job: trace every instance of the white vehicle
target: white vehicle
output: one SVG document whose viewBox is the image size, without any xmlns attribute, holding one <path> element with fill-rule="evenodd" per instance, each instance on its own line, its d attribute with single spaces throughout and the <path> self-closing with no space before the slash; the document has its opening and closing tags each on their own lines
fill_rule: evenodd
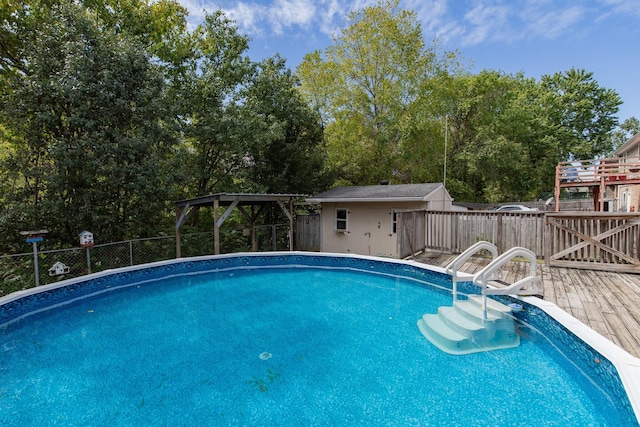
<svg viewBox="0 0 640 427">
<path fill-rule="evenodd" d="M 497 208 L 496 211 L 502 212 L 509 211 L 536 211 L 539 210 L 535 208 L 531 208 L 521 205 L 504 205 Z"/>
</svg>

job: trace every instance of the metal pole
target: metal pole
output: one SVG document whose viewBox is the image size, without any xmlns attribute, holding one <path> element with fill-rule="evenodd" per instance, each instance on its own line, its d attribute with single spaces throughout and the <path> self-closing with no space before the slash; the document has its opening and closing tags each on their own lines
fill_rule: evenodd
<svg viewBox="0 0 640 427">
<path fill-rule="evenodd" d="M 90 248 L 88 247 L 86 247 L 86 256 L 87 260 L 88 274 L 91 274 L 91 265 L 90 252 Z"/>
<path fill-rule="evenodd" d="M 33 243 L 32 241 L 34 257 L 34 262 L 35 282 L 35 286 L 38 287 L 39 285 L 39 273 L 38 262 L 37 247 L 37 243 L 35 240 Z"/>
<path fill-rule="evenodd" d="M 449 114 L 445 115 L 445 135 L 444 156 L 444 175 L 443 184 L 446 189 L 447 166 L 447 152 L 448 132 L 448 115 Z"/>
</svg>

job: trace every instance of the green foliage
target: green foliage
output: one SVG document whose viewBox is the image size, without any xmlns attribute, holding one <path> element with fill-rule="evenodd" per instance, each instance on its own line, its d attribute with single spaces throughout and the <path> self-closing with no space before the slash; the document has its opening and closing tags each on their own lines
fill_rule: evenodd
<svg viewBox="0 0 640 427">
<path fill-rule="evenodd" d="M 220 11 L 209 14 L 195 30 L 187 31 L 185 8 L 174 0 L 99 0 L 25 1 L 3 0 L 0 10 L 0 224 L 3 252 L 21 252 L 25 246 L 18 230 L 48 228 L 51 247 L 75 245 L 78 232 L 88 228 L 103 242 L 174 232 L 173 201 L 219 192 L 264 192 L 313 194 L 336 184 L 370 184 L 385 179 L 400 183 L 444 181 L 456 200 L 497 202 L 536 198 L 553 190 L 555 165 L 560 161 L 605 155 L 640 130 L 638 119 L 630 118 L 617 128 L 618 94 L 597 84 L 592 73 L 574 69 L 535 79 L 487 70 L 474 75 L 468 73 L 455 52 L 442 52 L 437 42 L 425 43 L 415 12 L 401 9 L 399 0 L 383 0 L 347 15 L 348 24 L 325 51 L 308 53 L 294 75 L 278 55 L 255 63 L 247 55 L 249 39 Z M 227 250 L 250 250 L 250 243 L 240 227 L 224 228 L 221 241 Z M 187 229 L 210 232 L 212 215 L 205 210 L 194 214 Z M 266 223 L 285 223 L 279 207 L 261 216 Z M 206 252 L 206 243 L 194 241 L 193 253 Z M 242 223 L 241 214 L 226 219 Z M 263 237 L 262 242 L 269 246 L 271 237 Z M 284 243 L 280 232 L 276 246 Z"/>
<path fill-rule="evenodd" d="M 326 126 L 325 133 L 330 164 L 339 171 L 341 180 L 355 184 L 368 184 L 393 177 L 401 181 L 407 152 L 419 144 L 418 138 L 431 133 L 430 117 L 419 106 L 429 94 L 423 90 L 428 80 L 447 70 L 452 56 L 439 54 L 436 46 L 426 47 L 421 34 L 421 28 L 413 12 L 399 9 L 397 1 L 383 1 L 374 6 L 355 11 L 346 16 L 350 23 L 326 50 L 324 59 L 318 51 L 306 56 L 298 69 L 303 93 L 321 115 Z"/>
<path fill-rule="evenodd" d="M 493 202 L 536 199 L 543 193 L 553 191 L 555 166 L 558 162 L 577 158 L 588 159 L 603 155 L 611 148 L 610 134 L 617 122 L 614 115 L 620 102 L 618 95 L 611 90 L 602 88 L 593 80 L 592 75 L 581 70 L 570 71 L 543 77 L 537 82 L 522 75 L 511 76 L 493 71 L 484 71 L 476 75 L 456 77 L 453 84 L 452 112 L 450 119 L 451 145 L 450 158 L 453 165 L 452 180 L 464 183 L 465 192 L 453 196 L 459 199 L 462 195 L 467 200 Z"/>
<path fill-rule="evenodd" d="M 174 145 L 174 138 L 169 131 L 170 117 L 165 113 L 162 75 L 135 39 L 103 31 L 93 15 L 86 10 L 72 4 L 59 4 L 43 12 L 48 19 L 28 37 L 32 48 L 21 57 L 26 74 L 13 74 L 6 81 L 10 90 L 3 92 L 5 106 L 2 113 L 5 124 L 12 129 L 11 153 L 3 165 L 16 177 L 20 177 L 21 185 L 4 198 L 21 207 L 23 217 L 17 217 L 15 211 L 8 212 L 14 227 L 29 229 L 35 226 L 51 230 L 50 238 L 69 244 L 76 243 L 78 232 L 89 228 L 99 237 L 118 240 L 156 232 L 171 195 L 163 181 L 166 161 Z"/>
<path fill-rule="evenodd" d="M 542 124 L 552 136 L 554 148 L 558 149 L 558 160 L 579 159 L 590 159 L 606 153 L 612 149 L 609 135 L 618 123 L 616 115 L 621 101 L 617 93 L 613 90 L 600 87 L 593 77 L 593 73 L 573 68 L 563 73 L 558 72 L 551 76 L 543 76 L 539 84 L 540 92 L 538 98 L 538 105 L 545 110 L 546 114 L 545 120 Z"/>
<path fill-rule="evenodd" d="M 206 16 L 204 23 L 191 32 L 186 32 L 186 10 L 175 1 L 117 0 L 67 0 L 59 2 L 11 2 L 0 13 L 5 31 L 0 36 L 0 143 L 3 149 L 0 158 L 0 231 L 9 237 L 3 241 L 3 251 L 14 252 L 24 245 L 16 230 L 49 228 L 48 240 L 65 246 L 76 244 L 78 232 L 88 228 L 103 242 L 173 231 L 172 201 L 222 191 L 316 192 L 328 186 L 322 130 L 318 116 L 310 110 L 297 91 L 298 82 L 279 57 L 253 64 L 245 54 L 249 41 L 221 11 Z"/>
<path fill-rule="evenodd" d="M 170 91 L 182 118 L 181 125 L 186 145 L 191 154 L 187 158 L 187 169 L 189 173 L 188 193 L 191 197 L 204 195 L 222 191 L 233 191 L 235 186 L 234 177 L 243 166 L 245 150 L 243 117 L 237 113 L 241 99 L 238 92 L 241 87 L 247 84 L 253 72 L 254 67 L 244 53 L 248 48 L 248 38 L 238 34 L 237 29 L 221 12 L 206 16 L 205 22 L 195 30 L 193 37 L 194 48 L 190 57 L 186 58 L 180 72 L 174 75 Z"/>
<path fill-rule="evenodd" d="M 590 72 L 573 69 L 535 80 L 488 70 L 472 75 L 464 71 L 455 53 L 441 53 L 436 43 L 427 47 L 413 12 L 399 9 L 397 1 L 380 1 L 376 6 L 366 7 L 347 15 L 349 24 L 324 53 L 314 52 L 306 56 L 298 69 L 304 95 L 322 117 L 331 165 L 340 171 L 340 183 L 371 184 L 387 177 L 397 182 L 435 182 L 444 180 L 445 154 L 448 172 L 446 186 L 456 200 L 494 202 L 531 199 L 553 190 L 555 165 L 560 161 L 576 158 L 591 158 L 605 154 L 613 146 L 611 134 L 617 123 L 616 113 L 621 100 L 613 90 L 600 87 Z"/>
<path fill-rule="evenodd" d="M 298 80 L 285 66 L 284 60 L 277 57 L 268 59 L 257 65 L 256 73 L 242 94 L 245 100 L 239 114 L 244 118 L 244 133 L 243 138 L 247 143 L 247 158 L 251 166 L 243 172 L 246 188 L 249 192 L 314 194 L 331 184 L 329 172 L 325 170 L 325 154 L 322 129 L 319 116 L 308 107 L 297 88 Z"/>
<path fill-rule="evenodd" d="M 536 185 L 536 181 L 525 179 L 531 168 L 531 160 L 526 149 L 526 142 L 529 131 L 527 127 L 527 113 L 519 108 L 519 94 L 532 83 L 521 76 L 509 76 L 493 71 L 484 71 L 476 75 L 459 76 L 455 80 L 452 89 L 452 110 L 448 118 L 449 146 L 449 159 L 452 166 L 448 185 L 458 181 L 459 185 L 451 190 L 456 198 L 464 197 L 469 201 L 479 201 L 496 202 L 504 200 L 516 200 L 535 191 L 532 186 Z M 461 194 L 454 193 L 456 188 L 463 190 Z M 520 175 L 513 174 L 513 170 L 519 170 Z"/>
<path fill-rule="evenodd" d="M 298 81 L 285 66 L 284 60 L 276 56 L 257 63 L 251 62 L 244 52 L 248 49 L 248 39 L 238 33 L 234 23 L 220 12 L 207 16 L 204 24 L 194 32 L 194 50 L 189 67 L 183 67 L 183 72 L 174 76 L 172 89 L 180 103 L 181 114 L 185 119 L 181 125 L 190 151 L 189 162 L 191 172 L 191 194 L 202 195 L 223 191 L 278 192 L 314 192 L 327 186 L 324 159 L 322 130 L 317 115 L 311 111 L 297 91 Z"/>
<path fill-rule="evenodd" d="M 611 133 L 611 145 L 613 150 L 614 150 L 620 147 L 631 138 L 636 134 L 640 132 L 640 121 L 635 117 L 631 117 L 627 119 L 616 129 Z"/>
<path fill-rule="evenodd" d="M 174 143 L 165 123 L 162 76 L 135 41 L 102 31 L 91 14 L 73 5 L 59 5 L 48 10 L 48 18 L 31 39 L 34 48 L 24 58 L 28 73 L 11 81 L 13 89 L 7 96 L 4 119 L 20 137 L 15 139 L 13 164 L 25 185 L 9 197 L 31 208 L 23 228 L 36 224 L 52 230 L 52 237 L 68 244 L 76 241 L 78 232 L 86 228 L 101 236 L 116 240 L 128 238 L 154 231 L 148 226 L 160 219 L 169 195 L 163 182 L 164 163 Z"/>
</svg>

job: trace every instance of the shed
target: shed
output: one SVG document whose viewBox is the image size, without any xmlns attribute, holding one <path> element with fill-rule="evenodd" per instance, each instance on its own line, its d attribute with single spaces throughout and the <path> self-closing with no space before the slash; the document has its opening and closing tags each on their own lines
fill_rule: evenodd
<svg viewBox="0 0 640 427">
<path fill-rule="evenodd" d="M 442 183 L 424 183 L 418 184 L 383 185 L 338 187 L 307 199 L 308 203 L 321 205 L 321 251 L 326 252 L 349 253 L 398 257 L 397 220 L 397 212 L 411 210 L 439 210 L 450 211 L 452 207 L 452 198 Z"/>
</svg>

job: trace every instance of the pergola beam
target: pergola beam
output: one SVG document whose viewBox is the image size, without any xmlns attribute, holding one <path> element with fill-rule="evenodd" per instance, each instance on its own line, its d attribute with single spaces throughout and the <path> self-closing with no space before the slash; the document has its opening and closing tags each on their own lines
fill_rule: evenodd
<svg viewBox="0 0 640 427">
<path fill-rule="evenodd" d="M 229 205 L 221 217 L 220 217 L 216 220 L 215 225 L 217 228 L 221 227 L 225 220 L 238 205 L 240 201 L 238 197 Z"/>
</svg>

